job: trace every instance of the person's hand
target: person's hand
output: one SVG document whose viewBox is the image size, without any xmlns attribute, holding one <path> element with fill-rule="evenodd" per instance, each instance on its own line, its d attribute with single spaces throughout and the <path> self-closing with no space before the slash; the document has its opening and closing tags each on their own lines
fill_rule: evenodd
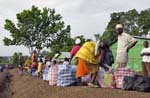
<svg viewBox="0 0 150 98">
<path fill-rule="evenodd" d="M 149 56 L 149 53 L 144 53 L 144 55 Z"/>
</svg>

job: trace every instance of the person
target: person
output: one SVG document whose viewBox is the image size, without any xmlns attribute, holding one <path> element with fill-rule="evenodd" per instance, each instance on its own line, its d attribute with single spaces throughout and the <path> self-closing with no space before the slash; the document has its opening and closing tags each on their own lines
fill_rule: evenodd
<svg viewBox="0 0 150 98">
<path fill-rule="evenodd" d="M 28 57 L 26 57 L 25 62 L 25 67 L 27 70 L 27 72 L 29 72 L 31 67 L 32 62 L 30 58 Z"/>
<path fill-rule="evenodd" d="M 73 48 L 71 50 L 71 58 L 73 58 L 78 51 L 81 47 L 80 43 L 81 45 L 81 41 L 78 37 L 75 41 L 75 44 L 77 45 L 73 46 Z"/>
<path fill-rule="evenodd" d="M 54 86 L 58 85 L 57 84 L 58 72 L 58 66 L 56 60 L 54 60 L 53 59 L 52 64 L 49 70 L 49 85 Z"/>
<path fill-rule="evenodd" d="M 31 76 L 35 76 L 35 73 L 37 69 L 37 65 L 36 61 L 33 61 L 31 65 Z"/>
<path fill-rule="evenodd" d="M 101 45 L 100 45 L 103 50 L 103 55 L 102 60 L 100 64 L 101 67 L 106 71 L 110 72 L 112 70 L 111 67 L 114 62 L 114 58 L 112 52 L 109 47 L 108 43 L 104 42 L 101 42 Z"/>
<path fill-rule="evenodd" d="M 148 41 L 144 41 L 143 44 L 144 47 L 141 52 L 142 60 L 142 71 L 144 76 L 149 76 L 150 78 L 150 62 L 149 58 L 150 54 L 150 49 L 148 43 Z"/>
<path fill-rule="evenodd" d="M 96 46 L 96 43 L 93 41 L 87 41 L 87 43 L 86 41 L 77 53 L 76 56 L 78 58 L 78 62 L 76 76 L 78 78 L 78 82 L 79 81 L 82 79 L 80 78 L 88 74 L 91 74 L 91 79 L 89 83 L 88 84 L 89 87 L 97 87 L 99 86 L 95 85 L 95 81 L 97 76 L 97 73 L 99 69 L 99 65 L 98 62 L 101 61 L 101 51 L 99 47 L 98 52 L 96 55 L 94 54 Z"/>
<path fill-rule="evenodd" d="M 76 53 L 78 52 L 81 47 L 81 41 L 78 37 L 75 41 L 75 46 L 72 47 L 74 48 L 72 48 L 70 53 L 71 55 L 71 60 L 70 60 L 72 65 L 77 65 L 77 59 L 75 57 Z"/>
<path fill-rule="evenodd" d="M 25 63 L 21 62 L 18 67 L 20 76 L 22 76 L 24 73 L 24 64 Z"/>
<path fill-rule="evenodd" d="M 137 41 L 137 40 L 130 35 L 124 32 L 123 29 L 123 25 L 121 24 L 117 24 L 115 28 L 116 28 L 116 32 L 118 33 L 118 40 L 117 38 L 118 42 L 117 51 L 116 62 L 117 66 L 116 64 L 116 68 L 123 68 L 127 66 L 128 58 L 128 53 L 131 48 L 136 45 Z"/>
<path fill-rule="evenodd" d="M 47 58 L 46 63 L 44 67 L 43 80 L 45 81 L 49 81 L 49 70 L 52 64 L 52 58 Z"/>
<path fill-rule="evenodd" d="M 38 63 L 38 77 L 42 78 L 42 72 L 43 60 L 41 58 Z"/>
<path fill-rule="evenodd" d="M 63 64 L 64 65 L 68 65 L 69 63 L 69 59 L 67 58 L 65 58 Z"/>
<path fill-rule="evenodd" d="M 36 62 L 37 58 L 35 49 L 32 54 L 32 58 L 31 56 L 32 60 L 32 64 L 34 62 Z"/>
</svg>

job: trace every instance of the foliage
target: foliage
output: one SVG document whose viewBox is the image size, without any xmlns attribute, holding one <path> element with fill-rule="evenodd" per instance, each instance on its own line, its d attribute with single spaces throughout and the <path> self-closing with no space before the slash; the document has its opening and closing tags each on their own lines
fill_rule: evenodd
<svg viewBox="0 0 150 98">
<path fill-rule="evenodd" d="M 150 7 L 149 9 L 141 11 L 141 12 L 136 11 L 135 9 L 131 10 L 127 11 L 129 12 L 124 12 L 112 13 L 111 15 L 111 19 L 107 26 L 105 31 L 104 32 L 102 36 L 102 39 L 108 42 L 110 42 L 116 39 L 117 35 L 117 33 L 115 31 L 115 25 L 119 23 L 122 23 L 124 26 L 125 32 L 126 32 L 134 36 L 140 36 L 148 34 L 146 33 L 150 30 L 149 26 L 150 28 Z"/>
<path fill-rule="evenodd" d="M 94 34 L 95 40 L 97 41 L 101 39 L 101 35 L 98 33 L 99 34 Z"/>
<path fill-rule="evenodd" d="M 38 7 L 32 6 L 31 10 L 24 10 L 20 13 L 16 14 L 17 19 L 17 23 L 16 24 L 11 21 L 13 20 L 7 19 L 6 18 L 5 23 L 4 28 L 8 31 L 10 32 L 12 38 L 11 39 L 6 37 L 3 40 L 5 45 L 9 46 L 10 45 L 23 45 L 27 47 L 31 54 L 31 51 L 36 50 L 37 50 L 38 54 L 44 47 L 50 47 L 54 44 L 60 41 L 60 42 L 64 39 L 68 37 L 69 34 L 70 36 L 70 27 L 69 25 L 65 27 L 64 21 L 60 20 L 62 19 L 62 16 L 61 15 L 56 13 L 55 10 L 56 9 L 43 8 L 41 11 Z"/>
<path fill-rule="evenodd" d="M 0 57 L 0 64 L 10 64 L 10 61 L 9 57 Z"/>
<path fill-rule="evenodd" d="M 23 58 L 22 53 L 14 53 L 11 59 L 13 66 L 16 67 L 21 64 L 24 63 L 24 56 Z"/>
</svg>

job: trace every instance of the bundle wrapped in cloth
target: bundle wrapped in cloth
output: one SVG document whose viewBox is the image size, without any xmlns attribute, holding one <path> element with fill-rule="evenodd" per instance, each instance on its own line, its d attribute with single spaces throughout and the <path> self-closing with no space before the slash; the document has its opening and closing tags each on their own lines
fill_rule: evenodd
<svg viewBox="0 0 150 98">
<path fill-rule="evenodd" d="M 58 75 L 57 86 L 70 86 L 75 85 L 76 81 L 76 76 L 75 78 L 76 72 L 76 66 L 66 65 L 59 65 L 58 68 Z"/>
<path fill-rule="evenodd" d="M 116 88 L 122 88 L 123 86 L 123 80 L 125 76 L 132 76 L 136 75 L 136 72 L 132 70 L 129 68 L 117 68 L 114 74 L 115 78 L 116 86 Z"/>
</svg>

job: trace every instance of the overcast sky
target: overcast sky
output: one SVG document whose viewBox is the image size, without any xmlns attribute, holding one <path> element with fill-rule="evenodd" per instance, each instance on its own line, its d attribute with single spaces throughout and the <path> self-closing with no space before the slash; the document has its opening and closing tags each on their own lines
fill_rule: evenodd
<svg viewBox="0 0 150 98">
<path fill-rule="evenodd" d="M 86 38 L 94 38 L 93 35 L 98 33 L 102 34 L 104 31 L 108 22 L 110 21 L 110 14 L 114 12 L 127 11 L 131 9 L 135 9 L 139 11 L 149 8 L 150 8 L 150 0 L 0 0 L 0 56 L 4 56 L 13 55 L 14 52 L 23 52 L 24 55 L 28 54 L 28 49 L 24 47 L 9 46 L 9 47 L 4 46 L 3 43 L 2 39 L 5 37 L 10 37 L 8 32 L 3 28 L 4 26 L 4 20 L 8 18 L 14 21 L 15 23 L 16 19 L 16 13 L 18 13 L 22 11 L 24 9 L 30 9 L 32 5 L 38 6 L 38 7 L 42 8 L 44 7 L 55 8 L 57 13 L 60 13 L 63 17 L 64 22 L 65 20 L 65 24 L 67 24 L 71 25 L 71 33 L 72 37 L 83 34 Z"/>
</svg>

